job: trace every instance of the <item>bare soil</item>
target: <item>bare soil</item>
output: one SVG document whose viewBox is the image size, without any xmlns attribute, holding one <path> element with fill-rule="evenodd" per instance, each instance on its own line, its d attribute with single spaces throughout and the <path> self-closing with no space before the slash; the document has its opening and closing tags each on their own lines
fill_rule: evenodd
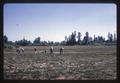
<svg viewBox="0 0 120 83">
<path fill-rule="evenodd" d="M 34 54 L 34 51 L 32 46 L 26 46 L 25 49 L 25 54 L 21 56 L 16 53 L 15 49 L 4 49 L 4 66 L 3 64 L 4 72 L 4 79 L 24 80 L 115 80 L 117 71 L 115 70 L 117 69 L 116 62 L 116 46 L 63 46 L 64 48 L 64 54 L 60 55 L 59 50 L 61 46 L 55 46 L 54 49 L 54 53 L 52 54 L 49 53 L 49 48 L 51 47 L 45 46 L 38 46 L 36 47 L 40 50 L 38 51 L 43 51 L 47 49 L 47 54 L 43 53 Z"/>
</svg>

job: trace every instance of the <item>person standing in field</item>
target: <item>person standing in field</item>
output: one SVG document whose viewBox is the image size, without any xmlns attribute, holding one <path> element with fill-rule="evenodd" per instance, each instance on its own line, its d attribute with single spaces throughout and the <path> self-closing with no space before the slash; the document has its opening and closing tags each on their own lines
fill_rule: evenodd
<svg viewBox="0 0 120 83">
<path fill-rule="evenodd" d="M 45 50 L 45 55 L 47 51 L 48 50 Z"/>
<path fill-rule="evenodd" d="M 18 55 L 21 55 L 20 50 L 19 48 L 16 48 L 16 51 Z"/>
<path fill-rule="evenodd" d="M 35 55 L 37 53 L 37 49 L 38 48 L 34 47 Z"/>
<path fill-rule="evenodd" d="M 21 47 L 17 46 L 16 47 L 16 51 L 18 55 L 22 55 L 21 51 Z"/>
<path fill-rule="evenodd" d="M 21 47 L 22 54 L 24 54 L 24 49 L 25 48 Z"/>
<path fill-rule="evenodd" d="M 64 48 L 62 46 L 60 49 L 60 54 L 63 54 L 64 50 Z"/>
<path fill-rule="evenodd" d="M 50 49 L 50 54 L 53 54 L 53 46 L 51 46 Z"/>
</svg>

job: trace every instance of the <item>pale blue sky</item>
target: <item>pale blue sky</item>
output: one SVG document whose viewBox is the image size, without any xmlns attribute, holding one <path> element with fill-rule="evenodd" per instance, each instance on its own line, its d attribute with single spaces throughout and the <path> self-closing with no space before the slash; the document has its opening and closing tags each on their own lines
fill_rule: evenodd
<svg viewBox="0 0 120 83">
<path fill-rule="evenodd" d="M 101 35 L 105 37 L 107 37 L 107 33 L 109 32 L 113 33 L 116 32 L 116 5 L 114 4 L 69 4 L 71 3 L 67 4 L 64 3 L 60 4 L 43 3 L 39 4 L 5 4 L 4 7 L 4 35 L 7 35 L 10 41 L 14 41 L 19 40 L 23 38 L 24 35 L 26 39 L 29 40 L 33 41 L 36 37 L 40 36 L 41 37 L 41 41 L 47 40 L 54 41 L 63 41 L 66 34 L 67 36 L 73 32 L 75 29 L 78 33 L 78 31 L 82 33 L 82 39 L 85 34 L 86 31 L 88 31 L 91 37 L 92 36 L 93 38 L 94 34 L 96 35 Z"/>
</svg>

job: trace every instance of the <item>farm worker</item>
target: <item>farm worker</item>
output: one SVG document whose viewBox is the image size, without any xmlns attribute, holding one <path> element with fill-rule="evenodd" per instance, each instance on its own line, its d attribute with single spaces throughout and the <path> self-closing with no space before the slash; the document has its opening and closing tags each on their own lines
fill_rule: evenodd
<svg viewBox="0 0 120 83">
<path fill-rule="evenodd" d="M 54 46 L 50 47 L 50 54 L 53 54 L 53 47 Z"/>
<path fill-rule="evenodd" d="M 21 55 L 21 50 L 19 46 L 17 49 L 16 47 L 16 51 L 18 55 Z"/>
<path fill-rule="evenodd" d="M 35 55 L 37 53 L 37 49 L 38 48 L 34 47 Z"/>
<path fill-rule="evenodd" d="M 60 49 L 60 54 L 64 54 L 63 53 L 64 48 L 62 46 Z"/>
<path fill-rule="evenodd" d="M 45 55 L 47 51 L 45 49 Z"/>
<path fill-rule="evenodd" d="M 21 47 L 21 50 L 24 55 L 24 49 L 25 48 Z"/>
<path fill-rule="evenodd" d="M 16 50 L 17 54 L 20 54 L 20 51 L 18 47 Z"/>
</svg>

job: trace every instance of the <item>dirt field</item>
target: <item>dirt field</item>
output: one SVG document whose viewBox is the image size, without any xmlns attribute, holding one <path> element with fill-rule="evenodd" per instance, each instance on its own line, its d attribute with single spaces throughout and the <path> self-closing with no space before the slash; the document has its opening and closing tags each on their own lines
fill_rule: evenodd
<svg viewBox="0 0 120 83">
<path fill-rule="evenodd" d="M 45 46 L 41 46 L 37 47 L 41 51 L 45 51 L 43 50 L 47 49 L 47 54 L 41 53 L 35 55 L 32 47 L 28 46 L 30 47 L 24 47 L 25 49 L 25 54 L 21 56 L 16 55 L 16 53 L 15 49 L 4 49 L 4 79 L 17 79 L 22 80 L 20 79 L 27 80 L 112 80 L 116 79 L 116 72 L 117 74 L 116 67 L 116 46 L 64 46 L 64 54 L 60 55 L 59 52 L 60 46 L 55 46 L 54 49 L 54 54 L 50 55 L 49 51 L 49 47 Z"/>
</svg>

